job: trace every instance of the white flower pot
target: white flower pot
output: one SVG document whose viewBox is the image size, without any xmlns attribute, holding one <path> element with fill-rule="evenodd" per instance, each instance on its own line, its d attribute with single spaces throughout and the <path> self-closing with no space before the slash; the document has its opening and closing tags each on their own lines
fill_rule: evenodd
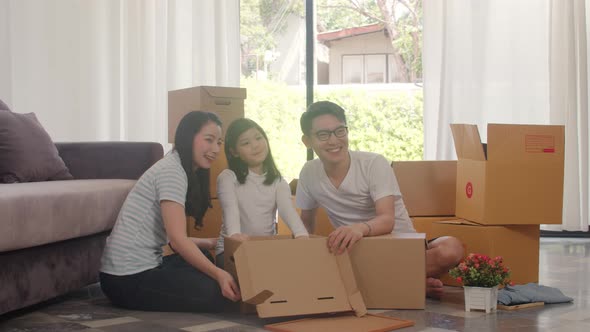
<svg viewBox="0 0 590 332">
<path fill-rule="evenodd" d="M 486 313 L 490 313 L 491 311 L 495 311 L 497 308 L 498 286 L 490 288 L 464 286 L 465 302 L 465 310 L 469 312 L 473 309 L 478 310 L 485 310 Z"/>
</svg>

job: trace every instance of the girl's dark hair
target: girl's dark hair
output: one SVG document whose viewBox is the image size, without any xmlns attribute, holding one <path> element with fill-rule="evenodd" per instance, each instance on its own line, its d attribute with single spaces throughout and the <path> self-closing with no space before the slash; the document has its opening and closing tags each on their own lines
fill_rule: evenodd
<svg viewBox="0 0 590 332">
<path fill-rule="evenodd" d="M 259 131 L 267 142 L 268 150 L 268 154 L 263 163 L 263 170 L 266 174 L 264 184 L 269 185 L 273 183 L 276 179 L 282 177 L 274 162 L 266 133 L 255 121 L 245 118 L 241 118 L 233 121 L 227 129 L 225 139 L 225 152 L 228 164 L 228 168 L 234 172 L 240 184 L 244 184 L 246 177 L 248 174 L 248 165 L 238 157 L 231 154 L 231 149 L 236 150 L 239 136 L 246 131 L 252 128 L 254 128 Z"/>
<path fill-rule="evenodd" d="M 185 210 L 186 215 L 194 217 L 196 226 L 202 226 L 202 219 L 210 205 L 210 198 L 209 183 L 210 173 L 209 169 L 198 168 L 193 171 L 193 144 L 194 138 L 201 130 L 203 126 L 210 122 L 213 122 L 221 127 L 222 123 L 216 114 L 202 111 L 192 111 L 183 117 L 177 127 L 175 137 L 174 148 L 179 154 L 182 166 L 187 176 L 188 182 L 188 187 L 186 195 Z"/>
</svg>

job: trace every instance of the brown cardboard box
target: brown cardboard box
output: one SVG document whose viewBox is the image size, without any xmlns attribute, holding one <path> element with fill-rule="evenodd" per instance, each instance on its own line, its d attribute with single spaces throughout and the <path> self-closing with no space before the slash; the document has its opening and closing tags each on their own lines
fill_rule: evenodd
<svg viewBox="0 0 590 332">
<path fill-rule="evenodd" d="M 328 236 L 334 229 L 330 221 L 324 208 L 319 207 L 316 212 L 316 222 L 315 229 L 313 234 L 321 236 Z M 280 235 L 292 235 L 292 233 L 284 221 L 279 217 L 277 220 L 277 233 Z M 299 208 L 295 208 L 299 215 L 301 211 Z M 293 203 L 295 206 L 295 196 L 292 196 Z"/>
<path fill-rule="evenodd" d="M 224 144 L 222 144 L 221 149 L 216 159 L 211 166 L 210 171 L 210 192 L 211 198 L 217 198 L 217 178 L 222 171 L 228 168 L 226 156 L 224 150 Z"/>
<path fill-rule="evenodd" d="M 259 318 L 325 313 L 355 311 L 358 317 L 366 314 L 366 308 L 360 292 L 357 287 L 349 256 L 346 254 L 335 256 L 328 251 L 326 238 L 312 238 L 301 240 L 272 238 L 253 238 L 242 243 L 226 237 L 225 261 L 235 262 L 242 298 L 247 303 L 256 304 Z M 231 250 L 235 250 L 232 255 Z"/>
<path fill-rule="evenodd" d="M 366 237 L 357 242 L 350 252 L 350 256 L 358 287 L 361 292 L 367 308 L 372 309 L 425 309 L 425 282 L 426 278 L 425 261 L 425 235 L 421 233 L 399 233 L 374 237 Z"/>
<path fill-rule="evenodd" d="M 203 227 L 198 229 L 194 227 L 195 223 L 193 217 L 187 217 L 187 232 L 188 236 L 192 237 L 203 238 L 216 238 L 220 236 L 220 233 L 222 221 L 222 211 L 219 200 L 215 199 L 211 199 L 212 208 L 208 209 L 203 219 Z"/>
<path fill-rule="evenodd" d="M 463 242 L 466 257 L 469 253 L 478 253 L 487 255 L 491 257 L 502 256 L 505 264 L 512 271 L 510 279 L 517 284 L 523 284 L 531 282 L 538 282 L 539 260 L 539 238 L 540 234 L 539 225 L 526 225 L 492 226 L 480 225 L 464 220 L 434 222 L 431 226 L 433 237 L 448 235 L 456 237 Z M 454 279 L 447 275 L 441 279 L 446 285 L 461 286 Z"/>
<path fill-rule="evenodd" d="M 452 220 L 457 220 L 457 217 L 447 216 L 435 216 L 431 217 L 412 217 L 411 219 L 415 230 L 419 233 L 426 233 L 426 241 L 434 238 L 432 231 L 432 224 L 436 222 Z"/>
<path fill-rule="evenodd" d="M 226 238 L 224 255 L 225 269 L 231 274 L 238 277 L 244 300 L 250 303 L 265 303 L 264 307 L 257 306 L 260 317 L 269 317 L 310 313 L 323 313 L 324 306 L 313 309 L 316 301 L 312 294 L 326 293 L 322 285 L 330 279 L 335 279 L 335 272 L 325 268 L 333 264 L 330 259 L 336 259 L 338 264 L 342 268 L 341 256 L 334 256 L 327 251 L 325 237 L 313 237 L 308 240 L 289 240 L 290 236 L 275 236 L 273 237 L 253 237 L 250 241 L 242 242 Z M 356 287 L 347 285 L 347 289 L 358 289 L 368 309 L 423 309 L 425 305 L 425 241 L 424 234 L 410 233 L 399 234 L 364 238 L 356 244 L 350 253 L 350 259 L 354 273 L 352 280 L 356 280 Z M 238 257 L 237 251 L 245 243 L 264 242 L 259 249 L 249 249 L 247 256 Z M 291 313 L 271 301 L 284 301 L 281 296 L 292 302 L 290 310 L 296 310 Z M 248 261 L 248 272 L 240 274 L 240 258 L 244 261 Z M 294 243 L 291 248 L 280 248 L 282 242 Z M 258 293 L 269 294 L 265 290 L 279 295 L 269 298 Z M 306 309 L 300 309 L 297 300 L 304 306 L 311 306 Z M 311 259 L 312 255 L 324 258 Z M 313 287 L 303 287 L 312 283 Z M 318 264 L 322 265 L 322 269 L 318 269 Z M 255 254 L 256 262 L 252 261 Z M 324 276 L 318 277 L 318 272 Z M 243 312 L 248 310 L 243 306 Z M 323 257 L 328 253 L 329 258 Z M 299 267 L 300 263 L 306 267 Z"/>
<path fill-rule="evenodd" d="M 223 124 L 223 130 L 225 130 L 233 120 L 244 117 L 244 101 L 246 97 L 246 89 L 242 88 L 219 87 L 209 86 L 199 86 L 177 90 L 168 91 L 168 138 L 170 143 L 173 143 L 176 129 L 183 116 L 187 113 L 194 110 L 200 110 L 212 112 L 219 116 Z M 227 163 L 222 145 L 221 151 L 211 168 L 210 177 L 210 193 L 213 198 L 217 197 L 216 186 L 216 179 L 220 172 L 227 167 Z"/>
<path fill-rule="evenodd" d="M 456 194 L 456 216 L 486 225 L 511 224 L 561 224 L 562 220 L 564 166 L 564 126 L 488 124 L 488 131 L 487 157 L 484 152 L 477 126 L 461 124 L 451 124 L 458 159 Z"/>
<path fill-rule="evenodd" d="M 234 120 L 238 118 L 244 117 L 244 101 L 246 98 L 246 89 L 242 88 L 207 86 L 199 86 L 190 88 L 168 91 L 168 138 L 170 143 L 174 143 L 175 131 L 182 117 L 190 111 L 199 110 L 212 112 L 218 115 L 223 123 L 223 128 L 226 128 Z"/>
<path fill-rule="evenodd" d="M 455 198 L 457 165 L 457 161 L 393 161 L 392 167 L 396 176 L 403 198 L 406 208 L 410 216 L 455 216 Z"/>
</svg>

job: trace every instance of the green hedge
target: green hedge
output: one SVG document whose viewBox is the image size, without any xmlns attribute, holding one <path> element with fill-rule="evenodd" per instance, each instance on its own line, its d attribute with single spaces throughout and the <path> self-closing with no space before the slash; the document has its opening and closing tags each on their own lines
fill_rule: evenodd
<svg viewBox="0 0 590 332">
<path fill-rule="evenodd" d="M 350 149 L 376 152 L 382 154 L 389 160 L 421 160 L 423 155 L 423 103 L 421 90 L 398 90 L 375 92 L 355 87 L 345 87 L 328 91 L 317 91 L 315 100 L 329 100 L 337 103 L 345 108 L 350 132 L 349 137 Z M 289 87 L 283 83 L 268 81 L 259 81 L 249 78 L 242 78 L 241 86 L 247 88 L 247 98 L 245 104 L 245 115 L 259 123 L 268 135 L 272 152 L 279 169 L 287 179 L 297 178 L 300 170 L 306 159 L 306 150 L 301 140 L 299 121 L 301 113 L 305 111 L 305 87 Z"/>
</svg>

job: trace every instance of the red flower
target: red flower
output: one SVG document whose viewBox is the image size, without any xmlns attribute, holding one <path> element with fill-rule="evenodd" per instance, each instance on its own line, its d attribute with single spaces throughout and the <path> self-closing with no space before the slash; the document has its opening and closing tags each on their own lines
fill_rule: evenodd
<svg viewBox="0 0 590 332">
<path fill-rule="evenodd" d="M 487 287 L 493 287 L 499 285 L 505 285 L 509 283 L 510 270 L 503 265 L 503 261 L 501 256 L 498 256 L 492 259 L 486 255 L 473 253 L 470 253 L 459 265 L 449 271 L 449 274 L 459 282 L 466 286 Z"/>
</svg>

